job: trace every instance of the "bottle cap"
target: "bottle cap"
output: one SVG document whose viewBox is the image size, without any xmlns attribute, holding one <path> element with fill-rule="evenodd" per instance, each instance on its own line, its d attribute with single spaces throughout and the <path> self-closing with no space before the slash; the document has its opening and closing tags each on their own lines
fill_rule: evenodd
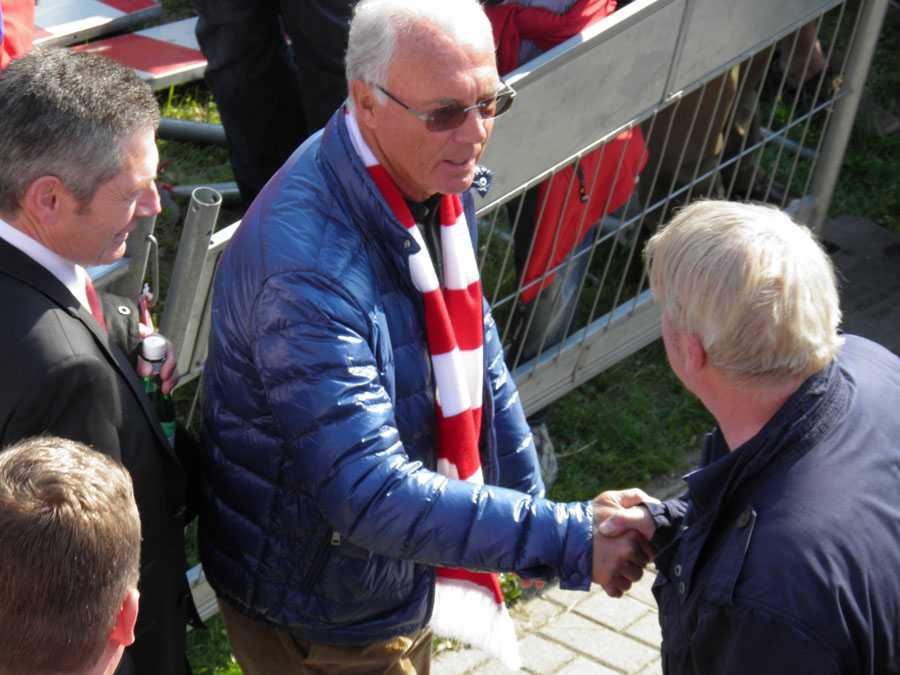
<svg viewBox="0 0 900 675">
<path fill-rule="evenodd" d="M 153 362 L 160 362 L 165 360 L 168 346 L 165 338 L 157 332 L 147 337 L 141 342 L 141 355 L 146 361 Z"/>
</svg>

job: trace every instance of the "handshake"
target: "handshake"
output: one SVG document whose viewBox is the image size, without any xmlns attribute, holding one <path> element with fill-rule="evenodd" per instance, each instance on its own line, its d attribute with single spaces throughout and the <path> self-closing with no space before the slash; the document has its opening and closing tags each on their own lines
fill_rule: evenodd
<svg viewBox="0 0 900 675">
<path fill-rule="evenodd" d="M 639 489 L 632 489 L 605 492 L 593 499 L 593 582 L 601 585 L 609 597 L 619 597 L 642 577 L 644 566 L 656 555 L 649 541 L 655 530 L 655 525 L 648 510 L 639 504 L 644 503 L 660 503 Z"/>
</svg>

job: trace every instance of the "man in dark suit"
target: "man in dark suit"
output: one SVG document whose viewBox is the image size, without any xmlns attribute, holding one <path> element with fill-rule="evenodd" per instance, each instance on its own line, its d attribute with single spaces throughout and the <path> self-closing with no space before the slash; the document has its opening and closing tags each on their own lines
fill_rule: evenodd
<svg viewBox="0 0 900 675">
<path fill-rule="evenodd" d="M 103 57 L 41 49 L 12 63 L 0 76 L 0 302 L 5 326 L 0 335 L 0 446 L 34 434 L 50 433 L 78 440 L 122 462 L 131 474 L 143 532 L 140 584 L 141 606 L 134 645 L 128 649 L 118 672 L 159 675 L 187 672 L 184 650 L 185 618 L 194 611 L 184 573 L 185 476 L 182 465 L 163 435 L 133 365 L 139 338 L 136 307 L 128 300 L 99 301 L 83 267 L 120 259 L 136 217 L 156 215 L 160 209 L 155 183 L 158 155 L 154 142 L 159 110 L 150 89 L 129 70 Z M 163 372 L 165 392 L 175 384 L 173 358 Z"/>
</svg>

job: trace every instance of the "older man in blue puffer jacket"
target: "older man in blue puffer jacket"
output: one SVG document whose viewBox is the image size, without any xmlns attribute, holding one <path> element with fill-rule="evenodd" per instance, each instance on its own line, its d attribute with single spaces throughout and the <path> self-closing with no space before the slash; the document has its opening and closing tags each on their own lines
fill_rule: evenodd
<svg viewBox="0 0 900 675">
<path fill-rule="evenodd" d="M 435 378 L 426 335 L 425 307 L 410 272 L 411 259 L 425 244 L 438 260 L 442 243 L 429 240 L 428 227 L 440 196 L 461 192 L 471 242 L 475 241 L 473 198 L 467 192 L 494 119 L 510 101 L 497 77 L 490 26 L 475 0 L 454 3 L 384 0 L 359 4 L 351 29 L 347 68 L 352 107 L 337 111 L 324 130 L 299 148 L 255 200 L 223 257 L 215 281 L 212 328 L 206 374 L 204 503 L 201 512 L 201 553 L 206 573 L 218 595 L 237 659 L 254 672 L 315 672 L 322 647 L 346 653 L 401 643 L 401 650 L 430 652 L 427 630 L 435 594 L 435 566 L 515 572 L 527 577 L 559 578 L 562 588 L 587 589 L 593 577 L 616 595 L 639 576 L 646 549 L 637 534 L 606 542 L 595 561 L 592 504 L 547 502 L 528 428 L 487 304 L 483 303 L 483 384 L 478 452 L 485 486 L 437 474 Z M 397 187 L 426 234 L 417 241 L 398 220 L 398 206 L 386 199 L 368 167 L 374 160 Z M 370 663 L 350 672 L 382 672 L 390 668 Z M 274 655 L 287 643 L 296 646 L 296 653 Z M 364 162 L 360 142 L 373 154 Z"/>
</svg>

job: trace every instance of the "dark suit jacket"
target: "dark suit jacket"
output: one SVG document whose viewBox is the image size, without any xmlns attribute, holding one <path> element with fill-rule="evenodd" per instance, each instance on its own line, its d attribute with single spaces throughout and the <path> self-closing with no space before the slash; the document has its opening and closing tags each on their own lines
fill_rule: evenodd
<svg viewBox="0 0 900 675">
<path fill-rule="evenodd" d="M 160 675 L 185 672 L 185 618 L 192 607 L 184 572 L 186 568 L 183 540 L 186 482 L 183 467 L 163 436 L 157 420 L 131 362 L 73 296 L 48 270 L 0 239 L 0 303 L 3 325 L 0 337 L 0 445 L 5 446 L 28 436 L 47 433 L 75 439 L 121 461 L 131 474 L 142 526 L 140 605 L 135 644 L 128 649 L 118 672 Z M 108 323 L 118 319 L 106 310 Z"/>
</svg>

